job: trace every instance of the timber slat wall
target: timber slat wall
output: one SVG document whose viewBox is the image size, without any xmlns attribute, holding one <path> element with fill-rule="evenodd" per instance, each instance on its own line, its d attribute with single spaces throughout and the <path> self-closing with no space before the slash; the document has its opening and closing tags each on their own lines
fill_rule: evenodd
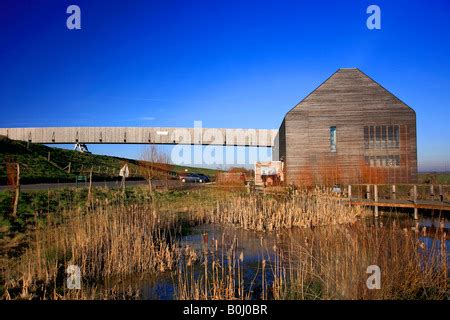
<svg viewBox="0 0 450 320">
<path fill-rule="evenodd" d="M 413 110 L 358 69 L 340 69 L 326 81 L 291 110 L 287 113 L 279 131 L 279 156 L 285 159 L 286 177 L 287 183 L 350 183 L 365 182 L 360 169 L 365 166 L 365 156 L 377 156 L 400 155 L 400 166 L 384 168 L 387 179 L 375 183 L 408 183 L 417 181 L 416 122 L 416 116 Z M 398 125 L 400 129 L 400 147 L 396 149 L 366 149 L 364 143 L 364 126 L 376 126 L 379 125 Z M 336 126 L 337 144 L 337 152 L 330 152 L 330 126 Z"/>
</svg>

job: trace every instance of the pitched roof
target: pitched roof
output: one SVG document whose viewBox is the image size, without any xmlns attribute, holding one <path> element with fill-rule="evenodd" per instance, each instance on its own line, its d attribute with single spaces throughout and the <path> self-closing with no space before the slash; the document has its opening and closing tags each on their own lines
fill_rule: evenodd
<svg viewBox="0 0 450 320">
<path fill-rule="evenodd" d="M 402 104 L 409 108 L 406 104 L 367 75 L 357 68 L 341 68 L 334 73 L 318 87 L 288 112 L 294 112 L 304 108 L 308 108 L 309 106 L 329 104 L 338 105 L 345 105 L 351 102 L 357 102 L 370 104 L 375 102 L 382 103 L 387 105 L 392 104 Z"/>
</svg>

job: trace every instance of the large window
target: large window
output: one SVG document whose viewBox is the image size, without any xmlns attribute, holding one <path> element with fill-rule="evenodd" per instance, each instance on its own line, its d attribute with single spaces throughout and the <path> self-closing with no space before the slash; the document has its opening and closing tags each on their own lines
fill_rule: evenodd
<svg viewBox="0 0 450 320">
<path fill-rule="evenodd" d="M 336 128 L 337 127 L 333 126 L 331 127 L 330 128 L 330 151 L 332 152 L 336 152 Z"/>
<path fill-rule="evenodd" d="M 400 155 L 389 155 L 385 156 L 366 156 L 365 159 L 366 165 L 373 167 L 396 167 L 400 166 Z"/>
<path fill-rule="evenodd" d="M 400 142 L 399 125 L 382 125 L 380 126 L 364 126 L 364 144 L 366 149 L 372 149 L 395 148 L 399 148 Z"/>
</svg>

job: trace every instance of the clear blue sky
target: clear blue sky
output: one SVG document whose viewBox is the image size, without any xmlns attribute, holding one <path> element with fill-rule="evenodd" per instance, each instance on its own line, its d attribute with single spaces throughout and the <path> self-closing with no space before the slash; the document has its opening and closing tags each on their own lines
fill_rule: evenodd
<svg viewBox="0 0 450 320">
<path fill-rule="evenodd" d="M 205 127 L 278 128 L 286 112 L 340 67 L 358 67 L 417 111 L 419 170 L 450 168 L 450 136 L 448 128 L 450 120 L 450 1 L 335 1 L 229 1 L 178 1 L 22 0 L 1 0 L 0 7 L 0 127 L 47 126 L 193 126 L 193 120 L 202 120 Z M 141 146 L 91 146 L 93 152 L 139 157 Z M 366 26 L 366 9 L 371 3 L 381 7 L 382 30 L 369 30 Z M 66 25 L 66 7 L 75 3 L 81 7 L 81 30 L 67 30 Z"/>
</svg>

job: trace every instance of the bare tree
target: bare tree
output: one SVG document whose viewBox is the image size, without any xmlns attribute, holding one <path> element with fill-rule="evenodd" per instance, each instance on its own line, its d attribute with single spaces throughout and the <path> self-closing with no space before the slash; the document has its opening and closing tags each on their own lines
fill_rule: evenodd
<svg viewBox="0 0 450 320">
<path fill-rule="evenodd" d="M 170 160 L 169 156 L 165 153 L 161 151 L 158 147 L 154 145 L 150 145 L 149 147 L 145 148 L 141 155 L 141 159 L 139 162 L 140 173 L 148 182 L 149 190 L 151 194 L 154 188 L 152 180 L 162 180 L 166 182 L 166 185 L 169 178 L 169 174 L 171 169 Z"/>
</svg>

